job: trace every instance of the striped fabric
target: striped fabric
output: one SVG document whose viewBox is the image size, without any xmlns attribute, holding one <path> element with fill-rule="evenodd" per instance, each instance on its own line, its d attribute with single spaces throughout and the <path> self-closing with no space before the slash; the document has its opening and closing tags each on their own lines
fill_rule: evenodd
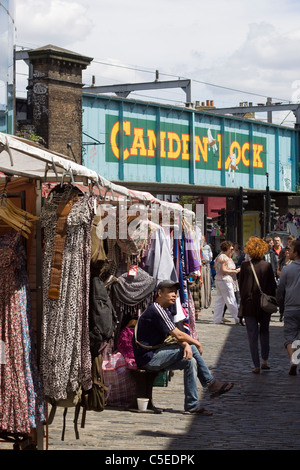
<svg viewBox="0 0 300 470">
<path fill-rule="evenodd" d="M 166 324 L 170 331 L 174 329 L 175 327 L 174 323 L 171 320 L 166 311 L 161 305 L 156 302 L 154 302 L 154 306 L 161 317 Z"/>
</svg>

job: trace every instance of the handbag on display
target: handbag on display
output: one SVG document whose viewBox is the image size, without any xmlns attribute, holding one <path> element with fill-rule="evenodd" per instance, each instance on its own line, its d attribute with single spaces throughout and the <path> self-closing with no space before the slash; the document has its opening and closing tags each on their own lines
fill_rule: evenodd
<svg viewBox="0 0 300 470">
<path fill-rule="evenodd" d="M 260 284 L 253 266 L 252 262 L 250 260 L 250 264 L 256 281 L 261 295 L 260 300 L 260 305 L 261 309 L 270 314 L 277 312 L 278 306 L 278 305 L 277 301 L 275 297 L 264 293 L 261 289 Z"/>
</svg>

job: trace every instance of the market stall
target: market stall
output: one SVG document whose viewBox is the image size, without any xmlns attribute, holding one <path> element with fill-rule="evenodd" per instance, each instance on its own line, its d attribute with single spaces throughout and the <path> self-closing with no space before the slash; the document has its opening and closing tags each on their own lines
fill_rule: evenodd
<svg viewBox="0 0 300 470">
<path fill-rule="evenodd" d="M 126 369 L 135 368 L 134 361 L 127 346 L 134 322 L 142 310 L 152 301 L 155 287 L 160 280 L 168 278 L 180 281 L 180 290 L 174 315 L 188 333 L 196 336 L 193 298 L 188 283 L 189 274 L 201 276 L 201 231 L 195 224 L 194 214 L 179 205 L 159 200 L 149 193 L 131 190 L 112 183 L 94 172 L 56 153 L 49 151 L 23 139 L 0 133 L 0 217 L 3 223 L 0 248 L 7 258 L 8 248 L 13 247 L 8 263 L 12 269 L 5 283 L 19 282 L 20 273 L 16 266 L 22 255 L 23 276 L 29 275 L 22 283 L 12 309 L 10 297 L 1 303 L 1 370 L 11 369 L 10 380 L 2 391 L 4 403 L 8 388 L 16 390 L 18 394 L 11 393 L 15 403 L 7 413 L 11 420 L 0 421 L 0 438 L 10 438 L 22 446 L 28 436 L 36 435 L 38 449 L 44 448 L 44 425 L 47 413 L 46 404 L 63 405 L 93 388 L 93 369 L 96 359 L 102 350 L 104 378 L 107 382 L 112 360 L 123 360 Z M 111 322 L 107 330 L 100 331 L 98 302 L 100 289 L 108 296 Z M 13 339 L 8 327 L 13 322 L 17 325 L 20 348 L 17 365 Z M 106 398 L 112 404 L 130 405 L 131 395 L 122 402 L 119 392 Z M 19 225 L 3 213 L 12 205 L 19 210 Z M 16 417 L 16 408 L 21 396 L 23 400 L 22 424 Z M 25 313 L 21 309 L 23 289 L 27 294 Z M 24 377 L 20 388 L 15 377 L 22 371 Z M 26 339 L 31 355 L 26 363 L 27 351 L 24 340 L 27 327 Z M 0 266 L 5 273 L 6 268 L 4 262 Z M 31 389 L 36 400 L 30 398 Z"/>
</svg>

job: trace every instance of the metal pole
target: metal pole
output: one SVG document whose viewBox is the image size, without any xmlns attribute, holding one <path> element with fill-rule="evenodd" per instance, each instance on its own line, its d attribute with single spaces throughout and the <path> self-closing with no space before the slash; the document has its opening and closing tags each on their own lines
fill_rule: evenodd
<svg viewBox="0 0 300 470">
<path fill-rule="evenodd" d="M 239 191 L 238 205 L 239 207 L 239 228 L 238 232 L 239 234 L 238 238 L 238 242 L 240 246 L 243 246 L 243 188 L 241 187 L 240 186 Z"/>
<path fill-rule="evenodd" d="M 266 191 L 266 201 L 265 220 L 265 224 L 266 236 L 270 231 L 270 200 L 269 183 L 268 179 L 270 174 L 266 173 L 267 182 Z"/>
<path fill-rule="evenodd" d="M 262 234 L 263 239 L 266 235 L 266 197 L 264 194 L 263 199 L 263 216 L 262 233 Z"/>
<path fill-rule="evenodd" d="M 270 110 L 268 110 L 267 115 L 267 121 L 268 123 L 272 123 L 272 111 Z M 272 98 L 270 97 L 267 98 L 267 102 L 266 104 L 267 106 L 271 106 L 272 104 Z"/>
<path fill-rule="evenodd" d="M 38 368 L 40 365 L 41 343 L 41 334 L 42 312 L 43 308 L 42 291 L 42 243 L 41 224 L 39 219 L 36 223 L 36 308 L 37 346 L 37 356 Z M 39 217 L 41 213 L 42 201 L 42 183 L 40 180 L 36 180 L 36 215 Z M 37 446 L 38 450 L 44 450 L 44 426 L 42 423 L 38 423 L 36 431 L 37 431 Z"/>
</svg>

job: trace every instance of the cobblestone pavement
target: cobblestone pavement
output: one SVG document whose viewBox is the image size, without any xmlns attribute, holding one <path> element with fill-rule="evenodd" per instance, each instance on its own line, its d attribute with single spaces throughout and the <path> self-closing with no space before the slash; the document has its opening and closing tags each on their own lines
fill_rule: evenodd
<svg viewBox="0 0 300 470">
<path fill-rule="evenodd" d="M 272 370 L 262 372 L 258 375 L 252 374 L 252 364 L 249 353 L 246 328 L 239 325 L 234 325 L 230 316 L 231 322 L 224 325 L 213 325 L 212 320 L 213 298 L 211 307 L 202 311 L 197 326 L 199 337 L 204 349 L 203 357 L 217 379 L 234 381 L 234 388 L 228 393 L 212 400 L 199 384 L 199 393 L 201 404 L 214 412 L 212 417 L 183 415 L 183 377 L 181 371 L 176 371 L 168 387 L 154 387 L 154 404 L 165 410 L 160 414 L 136 413 L 122 410 L 106 409 L 102 413 L 87 412 L 85 429 L 80 429 L 80 440 L 75 439 L 72 420 L 74 412 L 68 411 L 65 440 L 61 442 L 62 410 L 58 410 L 53 423 L 49 428 L 49 450 L 124 450 L 177 451 L 216 450 L 298 450 L 300 446 L 300 374 L 294 378 L 288 375 L 289 362 L 283 344 L 283 323 L 279 321 L 279 315 L 273 315 L 270 327 L 271 350 L 269 362 Z"/>
</svg>

